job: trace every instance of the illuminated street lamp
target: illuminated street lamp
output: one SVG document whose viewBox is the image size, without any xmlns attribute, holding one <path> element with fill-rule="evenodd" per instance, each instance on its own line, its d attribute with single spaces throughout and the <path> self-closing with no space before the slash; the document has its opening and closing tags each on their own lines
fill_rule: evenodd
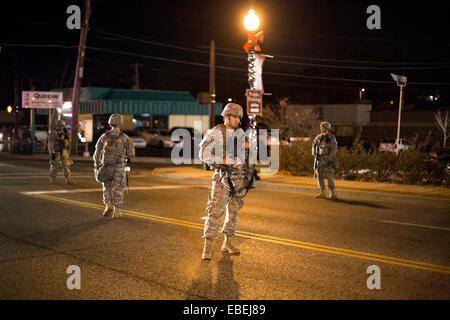
<svg viewBox="0 0 450 320">
<path fill-rule="evenodd" d="M 244 26 L 248 33 L 248 41 L 243 45 L 244 49 L 248 54 L 248 60 L 249 64 L 248 69 L 248 77 L 249 89 L 257 91 L 256 89 L 260 90 L 260 98 L 261 96 L 259 115 L 262 111 L 262 81 L 257 81 L 257 76 L 260 80 L 262 69 L 262 58 L 257 61 L 256 52 L 261 51 L 258 41 L 262 43 L 263 41 L 263 31 L 256 32 L 260 25 L 260 20 L 254 9 L 250 9 L 244 20 Z M 256 119 L 256 113 L 252 113 L 252 109 L 248 107 L 250 96 L 247 96 L 247 107 L 249 120 L 251 131 L 249 138 L 252 142 L 253 145 L 257 146 Z M 246 94 L 250 95 L 248 89 Z"/>
<path fill-rule="evenodd" d="M 260 20 L 254 9 L 250 9 L 247 15 L 245 16 L 244 21 L 244 27 L 245 27 L 247 31 L 255 31 L 259 28 L 260 22 Z"/>
<path fill-rule="evenodd" d="M 361 88 L 359 93 L 360 95 L 360 100 L 363 100 L 364 92 L 365 92 L 365 88 Z"/>
<path fill-rule="evenodd" d="M 248 41 L 245 43 L 244 48 L 248 55 L 249 66 L 248 71 L 248 80 L 250 89 L 255 89 L 255 83 L 257 70 L 256 61 L 256 52 L 261 50 L 260 46 L 258 45 L 258 41 L 263 43 L 263 31 L 257 32 L 260 24 L 260 20 L 254 9 L 250 9 L 248 13 L 244 19 L 244 26 L 248 32 Z"/>
</svg>

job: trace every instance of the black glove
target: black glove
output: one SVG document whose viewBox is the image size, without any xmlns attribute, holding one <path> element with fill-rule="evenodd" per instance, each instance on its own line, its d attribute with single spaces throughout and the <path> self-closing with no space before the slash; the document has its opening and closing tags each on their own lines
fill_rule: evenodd
<svg viewBox="0 0 450 320">
<path fill-rule="evenodd" d="M 51 154 L 51 158 L 54 162 L 56 159 L 56 154 L 54 153 Z"/>
</svg>

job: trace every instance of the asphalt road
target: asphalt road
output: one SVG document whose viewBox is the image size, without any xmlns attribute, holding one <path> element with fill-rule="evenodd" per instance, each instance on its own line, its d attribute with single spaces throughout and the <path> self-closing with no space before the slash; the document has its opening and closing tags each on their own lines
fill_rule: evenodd
<svg viewBox="0 0 450 320">
<path fill-rule="evenodd" d="M 242 251 L 239 256 L 231 256 L 220 251 L 222 235 L 214 242 L 215 253 L 211 261 L 201 261 L 203 216 L 209 191 L 207 183 L 162 178 L 151 174 L 151 169 L 160 164 L 136 164 L 130 178 L 130 193 L 125 197 L 126 217 L 121 219 L 102 218 L 101 185 L 94 181 L 90 162 L 76 163 L 73 167 L 74 186 L 64 185 L 62 176 L 56 185 L 48 185 L 48 165 L 47 161 L 0 161 L 0 299 L 450 299 L 450 200 L 403 196 L 388 200 L 367 193 L 357 199 L 345 198 L 337 202 L 321 199 L 312 199 L 311 193 L 265 188 L 250 190 L 240 214 L 236 241 Z M 80 268 L 81 289 L 68 290 L 66 268 L 74 265 Z M 368 289 L 367 281 L 372 275 L 367 272 L 368 266 L 379 266 L 380 289 Z"/>
</svg>

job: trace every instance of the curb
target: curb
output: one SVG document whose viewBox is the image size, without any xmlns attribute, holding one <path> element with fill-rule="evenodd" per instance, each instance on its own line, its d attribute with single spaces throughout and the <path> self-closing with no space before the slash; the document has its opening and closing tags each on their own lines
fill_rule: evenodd
<svg viewBox="0 0 450 320">
<path fill-rule="evenodd" d="M 371 190 L 341 189 L 337 188 L 338 197 L 342 195 L 358 199 L 366 199 L 371 196 L 376 195 L 378 200 L 400 200 L 407 201 L 419 198 L 421 198 L 450 201 L 449 197 L 438 195 L 421 194 L 419 193 L 411 194 L 397 193 L 392 191 L 386 192 L 373 191 Z M 260 181 L 256 181 L 255 184 L 256 188 L 260 187 L 283 190 L 295 191 L 313 194 L 317 192 L 317 187 L 312 187 L 297 185 L 288 185 L 277 183 Z M 206 178 L 184 177 L 172 174 L 159 173 L 158 170 L 154 170 L 151 174 L 164 178 L 179 180 L 203 182 L 209 182 L 211 178 Z"/>
<path fill-rule="evenodd" d="M 15 156 L 7 155 L 0 155 L 0 161 L 5 160 L 5 161 L 10 160 L 20 160 L 43 161 L 48 161 L 50 157 L 46 154 L 37 154 L 33 155 L 13 155 Z M 137 163 L 172 163 L 171 158 L 161 157 L 134 157 L 132 162 Z M 93 157 L 91 154 L 90 157 L 81 157 L 83 156 L 70 157 L 71 160 L 79 162 L 93 162 Z"/>
</svg>

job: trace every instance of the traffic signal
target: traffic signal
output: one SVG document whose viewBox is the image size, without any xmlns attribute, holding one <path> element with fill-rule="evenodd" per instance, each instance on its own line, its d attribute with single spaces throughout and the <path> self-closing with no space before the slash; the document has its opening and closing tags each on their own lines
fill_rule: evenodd
<svg viewBox="0 0 450 320">
<path fill-rule="evenodd" d="M 12 107 L 10 106 L 7 107 L 7 112 L 10 113 L 12 112 Z"/>
</svg>

